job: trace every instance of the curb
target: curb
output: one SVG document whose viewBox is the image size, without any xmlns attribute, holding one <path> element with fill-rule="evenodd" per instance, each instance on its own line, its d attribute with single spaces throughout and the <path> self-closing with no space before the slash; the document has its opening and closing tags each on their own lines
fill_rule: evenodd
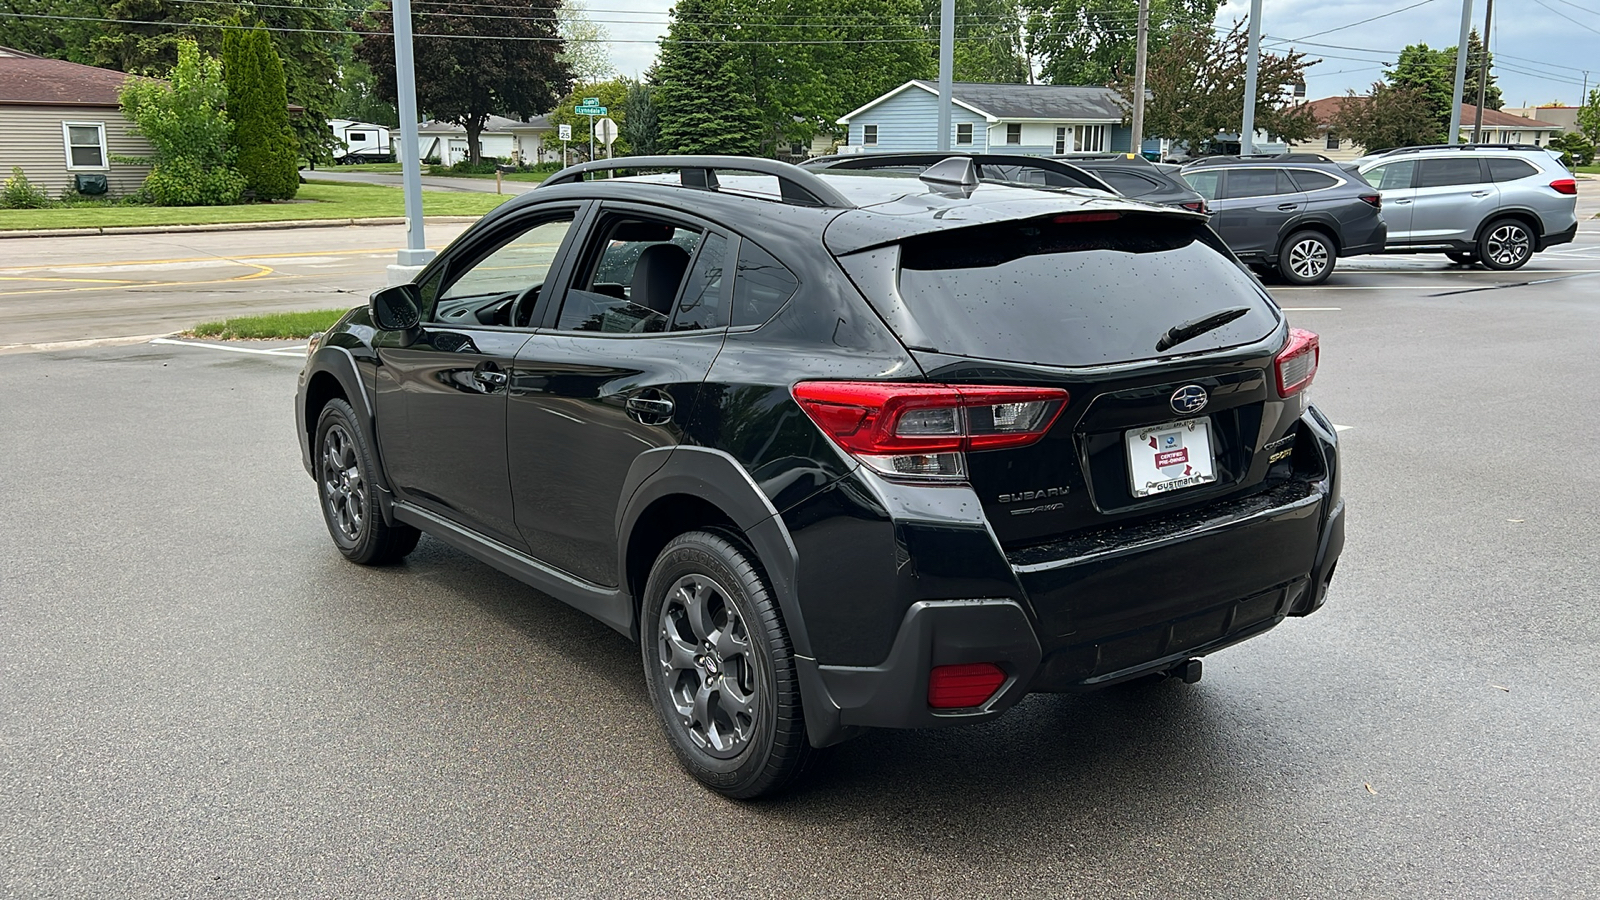
<svg viewBox="0 0 1600 900">
<path fill-rule="evenodd" d="M 396 217 L 302 220 L 250 223 L 229 223 L 155 226 L 118 226 L 0 231 L 0 239 L 16 238 L 154 234 L 271 230 L 302 228 L 395 225 L 406 225 L 406 217 Z M 478 221 L 479 216 L 440 216 L 425 218 L 423 222 L 437 224 L 472 223 Z"/>
</svg>

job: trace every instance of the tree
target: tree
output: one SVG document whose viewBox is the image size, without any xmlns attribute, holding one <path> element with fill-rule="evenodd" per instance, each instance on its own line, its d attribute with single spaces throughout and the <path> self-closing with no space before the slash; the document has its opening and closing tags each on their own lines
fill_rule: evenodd
<svg viewBox="0 0 1600 900">
<path fill-rule="evenodd" d="M 1586 103 L 1578 111 L 1576 115 L 1576 124 L 1578 129 L 1590 143 L 1600 145 L 1600 88 L 1590 90 Z"/>
<path fill-rule="evenodd" d="M 668 153 L 752 154 L 760 146 L 762 126 L 760 113 L 746 85 L 741 82 L 738 51 L 717 41 L 726 31 L 723 23 L 735 21 L 735 3 L 730 0 L 680 0 L 673 8 L 667 36 L 663 39 L 656 66 L 658 82 L 656 97 L 661 123 L 661 149 Z"/>
<path fill-rule="evenodd" d="M 85 64 L 93 64 L 94 57 L 89 44 L 100 27 L 100 23 L 70 20 L 74 18 L 97 18 L 103 15 L 102 0 L 51 0 L 48 5 L 38 0 L 0 0 L 0 45 L 28 53 Z M 21 16 L 40 14 L 67 17 L 63 19 L 34 19 Z"/>
<path fill-rule="evenodd" d="M 1031 80 L 1031 65 L 1027 53 L 1024 30 L 1025 12 L 1021 0 L 955 0 L 955 41 L 953 49 L 953 78 L 959 82 L 1004 83 L 1025 83 Z M 939 0 L 924 0 L 922 14 L 930 41 L 937 41 L 941 24 L 939 19 L 941 7 Z"/>
<path fill-rule="evenodd" d="M 660 124 L 654 102 L 655 86 L 629 80 L 624 105 L 624 117 L 619 123 L 621 138 L 627 145 L 632 153 L 638 155 L 653 155 L 660 152 Z"/>
<path fill-rule="evenodd" d="M 558 57 L 564 48 L 557 31 L 555 0 L 528 0 L 515 17 L 494 19 L 486 26 L 482 5 L 464 0 L 440 0 L 428 3 L 426 19 L 418 21 L 413 11 L 415 33 L 439 36 L 415 38 L 414 47 L 417 99 L 421 111 L 437 120 L 461 125 L 467 133 L 470 162 L 482 161 L 480 136 L 489 114 L 503 114 L 525 119 L 551 108 L 569 88 L 572 76 Z M 391 103 L 397 99 L 392 16 L 388 3 L 367 18 L 365 30 L 373 33 L 362 36 L 355 52 L 374 71 L 378 96 Z"/>
<path fill-rule="evenodd" d="M 1385 77 L 1388 84 L 1415 90 L 1424 104 L 1416 108 L 1437 125 L 1437 134 L 1445 136 L 1452 113 L 1456 51 L 1455 46 L 1434 51 L 1424 43 L 1405 47 Z M 1471 108 L 1477 104 L 1480 65 L 1483 61 L 1484 47 L 1474 29 L 1469 34 L 1463 101 L 1467 109 L 1462 124 L 1471 126 Z M 1487 81 L 1484 108 L 1500 109 L 1504 104 L 1491 67 Z"/>
<path fill-rule="evenodd" d="M 1100 85 L 1132 80 L 1136 51 L 1138 0 L 1028 0 L 1030 7 L 1027 20 L 1028 44 L 1031 53 L 1040 60 L 1041 74 L 1047 83 L 1073 85 Z M 1175 35 L 1210 28 L 1220 5 L 1219 0 L 1150 0 L 1147 44 L 1152 55 Z"/>
<path fill-rule="evenodd" d="M 1215 38 L 1209 28 L 1174 32 L 1148 59 L 1146 86 L 1152 97 L 1146 103 L 1144 125 L 1147 134 L 1180 141 L 1196 149 L 1222 133 L 1241 130 L 1249 40 L 1242 19 L 1224 36 Z M 1318 62 L 1292 50 L 1282 56 L 1262 52 L 1259 61 L 1255 123 L 1256 128 L 1288 141 L 1304 140 L 1314 133 L 1316 126 L 1309 112 L 1302 107 L 1283 105 L 1271 86 L 1303 83 L 1305 69 Z M 1116 86 L 1126 99 L 1132 97 L 1131 74 Z"/>
<path fill-rule="evenodd" d="M 227 110 L 235 125 L 234 142 L 238 149 L 237 168 L 258 200 L 290 199 L 296 194 L 299 182 L 297 142 L 289 122 L 283 65 L 266 30 L 259 26 L 252 29 L 229 29 L 223 40 L 223 68 L 228 90 Z"/>
<path fill-rule="evenodd" d="M 570 72 L 573 79 L 579 82 L 600 82 L 613 76 L 616 70 L 610 59 L 607 44 L 609 37 L 608 30 L 588 17 L 586 4 L 581 0 L 562 0 L 556 12 L 564 50 L 558 55 Z"/>
<path fill-rule="evenodd" d="M 89 45 L 96 65 L 134 74 L 152 74 L 165 71 L 178 64 L 180 43 L 194 43 L 200 52 L 214 54 L 220 50 L 222 26 L 236 23 L 243 4 L 227 2 L 190 4 L 177 0 L 106 0 L 101 16 L 112 21 L 100 24 Z"/>
<path fill-rule="evenodd" d="M 233 123 L 226 111 L 227 89 L 219 59 L 202 54 L 195 42 L 181 39 L 176 44 L 177 62 L 163 80 L 135 78 L 125 83 L 118 98 L 124 115 L 153 148 L 154 157 L 138 161 L 153 166 L 144 186 L 159 205 L 222 205 L 237 202 L 245 181 L 234 168 Z"/>
<path fill-rule="evenodd" d="M 608 111 L 607 116 L 619 125 L 619 137 L 612 149 L 614 155 L 628 155 L 632 148 L 627 139 L 627 117 L 626 104 L 630 82 L 622 77 L 603 82 L 580 84 L 574 87 L 571 93 L 561 99 L 547 117 L 551 125 L 572 125 L 573 144 L 583 156 L 587 154 L 593 122 L 598 122 L 598 118 L 574 113 L 575 107 L 583 98 L 596 97 Z M 603 144 L 596 139 L 595 143 L 597 155 L 603 150 Z"/>
<path fill-rule="evenodd" d="M 1564 162 L 1569 166 L 1587 166 L 1593 162 L 1597 147 L 1579 132 L 1567 132 L 1554 138 L 1548 143 L 1549 148 L 1562 152 Z"/>
<path fill-rule="evenodd" d="M 1477 30 L 1473 28 L 1469 33 L 1467 60 L 1467 66 L 1464 83 L 1463 102 L 1470 106 L 1476 106 L 1478 99 L 1480 66 L 1484 63 L 1485 48 Z M 1486 109 L 1501 110 L 1504 106 L 1502 94 L 1493 71 L 1493 56 L 1491 52 L 1488 56 L 1488 73 L 1484 104 Z M 1451 87 L 1453 96 L 1453 68 L 1455 60 L 1455 47 L 1441 53 L 1448 55 L 1451 67 Z"/>
<path fill-rule="evenodd" d="M 299 153 L 312 163 L 332 162 L 332 152 L 337 142 L 326 122 L 335 115 L 341 77 L 340 57 L 348 58 L 356 38 L 348 33 L 347 13 L 330 14 L 333 3 L 328 0 L 263 0 L 258 4 L 245 3 L 242 21 L 258 21 L 268 29 L 282 65 L 288 102 L 302 109 L 288 120 L 298 140 Z"/>
<path fill-rule="evenodd" d="M 1440 143 L 1445 129 L 1435 121 L 1433 101 L 1419 88 L 1380 82 L 1373 83 L 1369 95 L 1359 96 L 1352 91 L 1345 97 L 1329 120 L 1328 129 L 1342 139 L 1348 139 L 1369 152 L 1396 147 Z"/>
</svg>

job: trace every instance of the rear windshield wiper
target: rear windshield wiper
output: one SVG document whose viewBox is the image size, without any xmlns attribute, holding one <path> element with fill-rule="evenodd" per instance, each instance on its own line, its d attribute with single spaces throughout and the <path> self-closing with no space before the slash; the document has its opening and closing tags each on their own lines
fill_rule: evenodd
<svg viewBox="0 0 1600 900">
<path fill-rule="evenodd" d="M 1178 325 L 1168 330 L 1158 341 L 1155 347 L 1156 352 L 1163 352 L 1175 346 L 1230 323 L 1252 311 L 1250 307 L 1241 306 L 1216 311 Z"/>
</svg>

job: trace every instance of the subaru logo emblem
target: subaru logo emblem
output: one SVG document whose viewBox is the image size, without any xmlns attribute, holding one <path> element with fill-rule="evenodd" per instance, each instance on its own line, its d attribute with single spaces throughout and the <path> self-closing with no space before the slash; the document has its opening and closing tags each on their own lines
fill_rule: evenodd
<svg viewBox="0 0 1600 900">
<path fill-rule="evenodd" d="M 1208 404 L 1208 395 L 1204 388 L 1194 383 L 1180 388 L 1171 395 L 1170 404 L 1174 411 L 1181 414 L 1190 414 L 1198 412 Z"/>
</svg>

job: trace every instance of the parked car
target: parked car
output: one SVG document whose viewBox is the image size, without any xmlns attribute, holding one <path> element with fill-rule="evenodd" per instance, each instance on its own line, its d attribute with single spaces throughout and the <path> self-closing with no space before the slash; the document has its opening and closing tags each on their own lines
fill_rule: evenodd
<svg viewBox="0 0 1600 900">
<path fill-rule="evenodd" d="M 990 154 L 956 151 L 846 154 L 810 158 L 800 163 L 802 167 L 815 170 L 866 171 L 919 175 L 931 167 L 953 157 L 970 159 L 980 182 L 1052 189 L 1085 189 L 1113 193 L 1118 192 L 1104 180 L 1082 167 L 1044 157 L 1015 154 Z"/>
<path fill-rule="evenodd" d="M 814 752 L 872 728 L 936 727 L 990 721 L 1030 692 L 1080 690 L 1164 674 L 1197 680 L 1202 657 L 1322 607 L 1344 543 L 1336 430 L 1306 397 L 1320 354 L 1317 335 L 1294 328 L 1197 215 L 1097 192 L 1034 190 L 980 182 L 973 160 L 949 160 L 912 179 L 730 157 L 653 157 L 580 163 L 483 217 L 408 283 L 383 289 L 312 342 L 296 395 L 296 427 L 334 547 L 356 564 L 396 563 L 426 533 L 594 616 L 639 643 L 650 698 L 682 766 L 711 789 L 743 799 L 790 784 Z M 584 181 L 585 174 L 617 169 L 667 173 Z M 581 685 L 536 702 L 583 703 Z"/>
<path fill-rule="evenodd" d="M 1379 192 L 1353 173 L 1320 156 L 1295 154 L 1272 157 L 1209 157 L 1182 167 L 1182 178 L 1209 203 L 1212 227 L 1243 262 L 1274 271 L 1285 281 L 1297 285 L 1318 285 L 1329 278 L 1339 258 L 1384 251 L 1386 231 Z"/>
<path fill-rule="evenodd" d="M 1387 251 L 1394 253 L 1442 252 L 1458 264 L 1480 263 L 1489 269 L 1508 270 L 1523 267 L 1536 252 L 1573 240 L 1577 232 L 1576 181 L 1559 159 L 1544 148 L 1528 145 L 1457 144 L 1400 148 L 1361 160 L 1357 170 L 1381 192 L 1388 226 Z"/>
<path fill-rule="evenodd" d="M 1077 154 L 1052 157 L 1069 163 L 1094 174 L 1124 196 L 1144 201 L 1183 208 L 1202 213 L 1210 212 L 1205 199 L 1181 179 L 1179 166 L 1153 163 L 1141 156 L 1127 153 L 1110 153 L 1106 154 Z"/>
</svg>

